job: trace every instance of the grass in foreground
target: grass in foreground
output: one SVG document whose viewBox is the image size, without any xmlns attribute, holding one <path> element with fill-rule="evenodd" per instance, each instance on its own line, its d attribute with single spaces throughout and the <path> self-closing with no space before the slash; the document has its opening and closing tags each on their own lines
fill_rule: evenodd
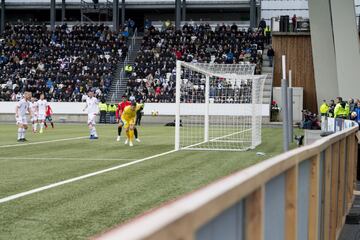
<svg viewBox="0 0 360 240">
<path fill-rule="evenodd" d="M 203 186 L 215 180 L 278 154 L 282 152 L 282 130 L 274 128 L 264 128 L 263 133 L 263 144 L 253 151 L 241 152 L 187 151 L 181 151 L 153 159 L 134 165 L 27 196 L 8 202 L 0 204 L 0 239 L 84 239 L 94 235 L 172 199 Z M 0 198 L 99 170 L 168 151 L 173 149 L 174 129 L 161 126 L 142 126 L 139 130 L 142 142 L 131 148 L 115 141 L 116 127 L 108 125 L 98 126 L 100 139 L 96 141 L 82 139 L 34 145 L 27 145 L 1 148 L 1 146 L 15 144 L 16 127 L 9 125 L 0 125 Z M 82 125 L 58 125 L 56 129 L 47 131 L 42 135 L 28 134 L 28 139 L 32 142 L 87 136 L 87 127 Z M 266 156 L 256 156 L 257 151 L 265 152 Z"/>
</svg>

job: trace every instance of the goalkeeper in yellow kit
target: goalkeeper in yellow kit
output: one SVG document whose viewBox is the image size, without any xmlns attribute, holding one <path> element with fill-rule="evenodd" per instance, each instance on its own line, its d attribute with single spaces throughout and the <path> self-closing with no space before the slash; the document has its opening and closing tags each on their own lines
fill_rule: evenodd
<svg viewBox="0 0 360 240">
<path fill-rule="evenodd" d="M 137 104 L 137 103 L 133 101 L 130 106 L 125 107 L 122 113 L 121 118 L 121 119 L 124 124 L 125 132 L 126 130 L 127 139 L 124 144 L 128 144 L 129 142 L 129 146 L 133 146 L 134 131 L 136 119 L 136 113 L 142 106 L 142 104 Z"/>
</svg>

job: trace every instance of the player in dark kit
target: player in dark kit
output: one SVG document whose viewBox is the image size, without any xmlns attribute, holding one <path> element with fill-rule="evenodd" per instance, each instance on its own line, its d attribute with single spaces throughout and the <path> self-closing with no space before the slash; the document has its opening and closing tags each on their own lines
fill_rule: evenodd
<svg viewBox="0 0 360 240">
<path fill-rule="evenodd" d="M 54 128 L 54 124 L 52 118 L 52 116 L 50 116 L 54 113 L 53 112 L 50 106 L 51 105 L 47 105 L 46 111 L 46 115 L 45 113 L 46 117 L 44 123 L 45 127 L 47 128 L 46 120 L 47 121 L 49 121 L 52 127 L 53 128 Z"/>
</svg>

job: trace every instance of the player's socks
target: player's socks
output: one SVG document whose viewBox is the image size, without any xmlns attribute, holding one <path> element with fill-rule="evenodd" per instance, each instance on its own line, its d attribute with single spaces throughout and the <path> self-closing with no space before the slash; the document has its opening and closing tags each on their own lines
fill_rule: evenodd
<svg viewBox="0 0 360 240">
<path fill-rule="evenodd" d="M 131 131 L 126 131 L 126 134 L 127 138 L 125 142 L 125 144 L 128 144 L 128 142 L 130 138 L 129 132 Z"/>
<path fill-rule="evenodd" d="M 91 130 L 91 135 L 92 135 L 97 138 L 98 137 L 95 126 L 93 126 Z"/>
<path fill-rule="evenodd" d="M 25 139 L 25 134 L 26 130 L 23 128 L 22 127 L 22 132 L 21 137 L 24 141 Z"/>
<path fill-rule="evenodd" d="M 118 126 L 118 136 L 121 136 L 122 128 L 122 126 Z"/>
<path fill-rule="evenodd" d="M 136 139 L 138 139 L 138 133 L 137 128 L 134 128 L 133 132 L 134 131 L 135 140 Z"/>
<path fill-rule="evenodd" d="M 54 128 L 54 123 L 52 121 L 51 124 L 52 128 Z"/>
<path fill-rule="evenodd" d="M 97 132 L 95 127 L 93 127 L 94 131 L 94 135 L 97 139 L 98 137 Z"/>
<path fill-rule="evenodd" d="M 138 133 L 137 128 L 134 128 L 134 133 L 135 139 L 137 142 L 141 142 L 139 138 L 138 140 Z"/>
<path fill-rule="evenodd" d="M 129 146 L 132 147 L 133 146 L 133 142 L 134 132 L 133 130 L 129 130 L 128 132 L 129 136 Z"/>
<path fill-rule="evenodd" d="M 22 139 L 22 128 L 18 128 L 18 140 Z"/>
<path fill-rule="evenodd" d="M 134 137 L 134 130 L 129 130 L 129 141 L 132 142 Z"/>
<path fill-rule="evenodd" d="M 44 122 L 40 123 L 40 131 L 38 132 L 43 133 L 44 123 L 42 123 Z"/>
<path fill-rule="evenodd" d="M 45 128 L 47 128 L 48 127 L 45 121 L 44 124 Z"/>
<path fill-rule="evenodd" d="M 37 130 L 37 125 L 36 121 L 33 125 L 33 131 L 36 132 Z"/>
</svg>

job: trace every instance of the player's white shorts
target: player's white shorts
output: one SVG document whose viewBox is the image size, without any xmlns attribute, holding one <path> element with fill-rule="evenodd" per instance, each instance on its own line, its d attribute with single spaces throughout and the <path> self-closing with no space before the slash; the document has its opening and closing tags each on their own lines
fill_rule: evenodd
<svg viewBox="0 0 360 240">
<path fill-rule="evenodd" d="M 37 118 L 37 119 L 41 121 L 45 120 L 45 114 L 39 114 Z"/>
<path fill-rule="evenodd" d="M 36 122 L 38 120 L 38 116 L 36 115 L 32 115 L 31 120 L 32 122 Z"/>
<path fill-rule="evenodd" d="M 90 124 L 95 125 L 96 114 L 92 113 L 90 114 L 88 114 L 88 122 L 86 123 Z"/>
<path fill-rule="evenodd" d="M 27 120 L 26 116 L 18 116 L 20 117 L 16 118 L 16 124 L 18 124 L 27 125 L 28 123 L 27 124 Z"/>
</svg>

